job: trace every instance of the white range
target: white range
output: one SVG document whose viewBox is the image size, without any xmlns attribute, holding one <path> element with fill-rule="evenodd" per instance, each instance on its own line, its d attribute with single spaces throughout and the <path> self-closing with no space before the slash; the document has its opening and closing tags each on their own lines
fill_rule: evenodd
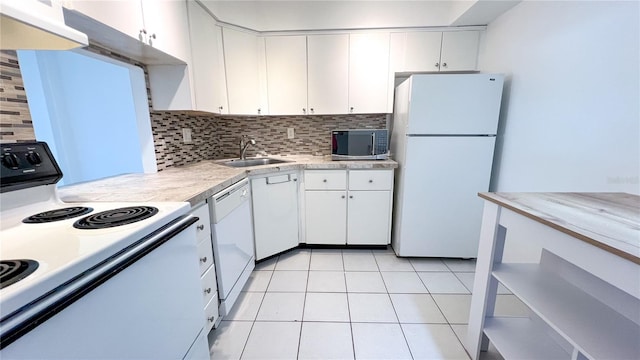
<svg viewBox="0 0 640 360">
<path fill-rule="evenodd" d="M 15 359 L 53 358 L 114 359 L 135 358 L 160 359 L 209 358 L 206 336 L 203 332 L 204 321 L 195 230 L 196 217 L 188 215 L 189 204 L 177 202 L 151 203 L 64 203 L 57 197 L 55 185 L 62 175 L 46 144 L 40 143 L 2 144 L 0 217 L 0 357 Z"/>
</svg>

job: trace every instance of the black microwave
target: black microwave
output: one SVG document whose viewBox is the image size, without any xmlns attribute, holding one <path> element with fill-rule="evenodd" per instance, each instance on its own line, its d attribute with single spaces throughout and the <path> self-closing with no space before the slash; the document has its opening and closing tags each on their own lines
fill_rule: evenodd
<svg viewBox="0 0 640 360">
<path fill-rule="evenodd" d="M 332 160 L 387 160 L 389 155 L 388 142 L 388 130 L 384 129 L 347 129 L 345 130 L 333 130 L 331 134 L 332 150 Z"/>
</svg>

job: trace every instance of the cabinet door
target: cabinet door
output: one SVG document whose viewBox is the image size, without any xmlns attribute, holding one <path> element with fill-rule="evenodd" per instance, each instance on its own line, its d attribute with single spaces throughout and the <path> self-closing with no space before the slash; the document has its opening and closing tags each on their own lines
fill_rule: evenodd
<svg viewBox="0 0 640 360">
<path fill-rule="evenodd" d="M 214 104 L 218 106 L 217 109 L 220 114 L 229 114 L 229 108 L 227 90 L 227 80 L 225 70 L 224 54 L 222 28 L 219 26 L 215 26 L 215 45 L 217 49 L 217 54 L 216 58 L 211 65 L 213 69 L 214 78 L 216 79 L 212 97 L 214 100 Z"/>
<path fill-rule="evenodd" d="M 441 63 L 440 71 L 450 71 L 473 70 L 477 70 L 477 62 L 479 38 L 479 31 L 458 31 L 456 32 L 444 32 L 442 40 Z"/>
<path fill-rule="evenodd" d="M 398 69 L 393 69 L 398 72 L 439 71 L 442 32 L 434 32 L 418 31 L 404 33 L 392 37 L 392 50 L 397 51 L 403 55 Z"/>
<path fill-rule="evenodd" d="M 96 0 L 92 1 L 80 0 L 75 0 L 71 1 L 65 1 L 65 7 L 75 10 L 115 29 L 123 33 L 142 41 L 144 38 L 141 32 L 144 28 L 142 10 L 140 0 L 121 0 L 117 1 L 109 0 Z"/>
<path fill-rule="evenodd" d="M 259 100 L 259 66 L 258 51 L 259 41 L 256 35 L 247 32 L 226 28 L 222 28 L 223 38 L 224 56 L 227 84 L 227 92 L 229 107 L 229 113 L 234 114 L 243 114 L 254 115 L 258 114 L 260 109 Z"/>
<path fill-rule="evenodd" d="M 355 244 L 368 245 L 388 245 L 390 238 L 390 231 L 391 211 L 390 207 L 391 191 L 349 191 L 348 208 L 347 243 L 351 245 Z"/>
<path fill-rule="evenodd" d="M 251 179 L 252 195 L 256 261 L 295 247 L 299 245 L 298 210 L 298 191 L 296 174 L 279 174 L 273 176 Z"/>
<path fill-rule="evenodd" d="M 217 26 L 214 19 L 197 3 L 189 0 L 188 4 L 190 31 L 190 35 L 192 46 L 191 72 L 195 99 L 195 108 L 200 111 L 205 111 L 215 113 L 221 113 L 227 109 L 226 96 L 226 80 L 224 76 L 224 67 L 221 43 L 221 28 Z"/>
<path fill-rule="evenodd" d="M 303 114 L 303 109 L 307 108 L 307 79 L 306 36 L 274 36 L 265 38 L 268 95 L 269 115 L 292 115 Z"/>
<path fill-rule="evenodd" d="M 305 232 L 307 244 L 346 244 L 347 229 L 346 231 L 347 210 L 346 191 L 305 191 Z"/>
<path fill-rule="evenodd" d="M 190 52 L 189 29 L 186 1 L 164 0 L 142 0 L 142 11 L 145 28 L 147 32 L 146 37 L 147 44 L 179 59 L 188 63 L 190 60 Z"/>
<path fill-rule="evenodd" d="M 349 53 L 349 113 L 382 113 L 391 112 L 387 106 L 387 94 L 389 63 L 389 33 L 384 33 L 350 34 Z"/>
<path fill-rule="evenodd" d="M 308 114 L 343 114 L 347 112 L 348 108 L 349 35 L 345 34 L 335 35 L 315 35 L 307 37 L 308 53 Z"/>
</svg>

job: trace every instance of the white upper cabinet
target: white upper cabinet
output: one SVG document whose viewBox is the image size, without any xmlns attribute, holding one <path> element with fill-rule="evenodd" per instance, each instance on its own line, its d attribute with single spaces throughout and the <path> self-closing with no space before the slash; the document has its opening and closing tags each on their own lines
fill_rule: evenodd
<svg viewBox="0 0 640 360">
<path fill-rule="evenodd" d="M 442 32 L 437 32 L 419 31 L 415 32 L 392 33 L 391 36 L 391 72 L 412 72 L 439 71 L 440 53 L 441 48 Z"/>
<path fill-rule="evenodd" d="M 191 76 L 195 98 L 194 109 L 201 111 L 224 114 L 228 113 L 228 108 L 226 92 L 226 79 L 224 69 L 224 61 L 222 43 L 222 30 L 211 16 L 195 1 L 188 1 L 188 8 L 190 31 L 190 36 L 192 47 Z"/>
<path fill-rule="evenodd" d="M 186 1 L 164 0 L 73 0 L 66 0 L 62 4 L 67 8 L 77 11 L 135 39 L 160 50 L 165 53 L 185 62 L 189 61 L 190 53 L 189 32 Z M 106 44 L 117 50 L 118 40 L 113 38 L 114 44 Z"/>
<path fill-rule="evenodd" d="M 389 62 L 389 33 L 359 33 L 350 35 L 349 50 L 349 113 L 383 113 L 388 112 L 387 101 Z"/>
<path fill-rule="evenodd" d="M 349 55 L 349 34 L 337 34 L 335 35 L 311 35 L 307 37 L 308 67 L 308 114 L 342 114 L 347 113 L 348 105 Z"/>
<path fill-rule="evenodd" d="M 144 23 L 144 30 L 146 33 L 146 43 L 151 46 L 188 63 L 191 55 L 190 52 L 189 29 L 186 1 L 164 0 L 141 0 Z"/>
<path fill-rule="evenodd" d="M 296 115 L 306 113 L 307 103 L 307 53 L 306 36 L 273 36 L 265 38 L 267 82 L 267 87 L 269 114 L 274 115 Z"/>
<path fill-rule="evenodd" d="M 456 32 L 444 32 L 442 36 L 442 44 L 440 62 L 440 71 L 452 71 L 477 70 L 477 63 L 479 40 L 479 31 L 458 31 Z"/>
<path fill-rule="evenodd" d="M 142 5 L 140 0 L 121 0 L 117 1 L 107 0 L 96 0 L 92 1 L 80 0 L 67 0 L 62 3 L 66 8 L 70 8 L 90 17 L 119 31 L 143 42 L 144 36 L 143 32 L 144 28 L 142 10 Z"/>
<path fill-rule="evenodd" d="M 233 114 L 256 115 L 262 114 L 262 109 L 260 101 L 259 60 L 259 56 L 260 44 L 264 44 L 263 39 L 251 33 L 229 28 L 223 28 L 224 59 L 225 63 L 227 82 L 227 92 L 229 107 L 229 113 Z"/>
<path fill-rule="evenodd" d="M 193 91 L 190 75 L 191 51 L 187 6 L 187 1 L 155 0 L 121 0 L 113 1 L 97 0 L 93 1 L 77 0 L 64 2 L 65 7 L 73 11 L 65 15 L 65 21 L 70 22 L 72 26 L 79 26 L 92 40 L 119 53 L 147 64 L 152 105 L 154 110 L 194 110 Z"/>
<path fill-rule="evenodd" d="M 426 31 L 415 31 L 411 32 L 395 33 L 391 34 L 391 62 L 390 71 L 395 72 L 417 72 L 472 71 L 477 69 L 477 61 L 479 37 L 479 31 L 430 32 Z"/>
</svg>

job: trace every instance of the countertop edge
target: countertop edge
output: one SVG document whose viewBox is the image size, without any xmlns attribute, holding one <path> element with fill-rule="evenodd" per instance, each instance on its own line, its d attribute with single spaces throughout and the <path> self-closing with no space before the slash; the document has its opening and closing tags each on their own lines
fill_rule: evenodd
<svg viewBox="0 0 640 360">
<path fill-rule="evenodd" d="M 91 202 L 124 201 L 148 202 L 155 201 L 177 201 L 188 202 L 192 208 L 225 188 L 246 178 L 274 174 L 285 171 L 348 169 L 354 170 L 361 169 L 394 169 L 398 167 L 398 163 L 392 160 L 360 161 L 329 161 L 324 157 L 284 156 L 268 156 L 288 161 L 283 163 L 242 168 L 234 168 L 220 164 L 225 160 L 205 160 L 195 163 L 177 167 L 172 167 L 159 172 L 146 174 L 124 174 L 79 184 L 75 184 L 59 188 L 58 193 L 63 202 Z M 185 189 L 191 186 L 193 190 Z"/>
<path fill-rule="evenodd" d="M 508 209 L 535 221 L 578 239 L 588 243 L 632 262 L 640 265 L 640 257 L 622 250 L 574 230 L 570 229 L 563 225 L 551 220 L 543 218 L 527 210 L 523 206 L 501 196 L 500 193 L 485 192 L 481 192 L 477 195 L 483 199 L 491 202 Z"/>
</svg>

